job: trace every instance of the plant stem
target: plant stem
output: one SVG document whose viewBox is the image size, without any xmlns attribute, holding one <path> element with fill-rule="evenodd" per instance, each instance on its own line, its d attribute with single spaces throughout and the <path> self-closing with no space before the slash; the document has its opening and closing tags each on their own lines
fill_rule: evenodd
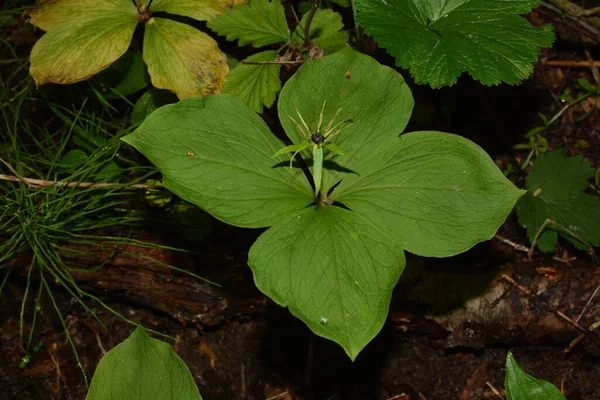
<svg viewBox="0 0 600 400">
<path fill-rule="evenodd" d="M 303 28 L 303 30 L 305 38 L 305 42 L 307 46 L 313 45 L 310 36 L 310 26 L 312 22 L 314 16 L 318 7 L 319 0 L 313 0 L 311 9 L 308 13 L 306 22 Z"/>
<path fill-rule="evenodd" d="M 355 43 L 358 49 L 358 50 L 362 50 L 362 33 L 360 29 L 359 25 L 357 21 L 357 10 L 355 2 L 355 0 L 350 0 L 354 24 L 355 34 Z"/>
</svg>

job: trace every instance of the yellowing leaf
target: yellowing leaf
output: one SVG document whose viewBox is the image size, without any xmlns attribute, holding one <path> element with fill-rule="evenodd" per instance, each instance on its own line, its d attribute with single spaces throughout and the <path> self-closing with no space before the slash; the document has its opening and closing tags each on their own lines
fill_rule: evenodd
<svg viewBox="0 0 600 400">
<path fill-rule="evenodd" d="M 94 17 L 88 16 L 84 19 L 78 18 L 55 26 L 36 43 L 30 55 L 30 72 L 38 86 L 48 83 L 68 84 L 84 80 L 105 69 L 126 52 L 130 43 L 133 33 L 138 22 L 137 14 L 124 9 L 124 11 L 105 13 L 101 13 Z M 42 25 L 49 26 L 47 21 Z"/>
<path fill-rule="evenodd" d="M 42 0 L 38 6 L 30 14 L 32 24 L 45 31 L 48 31 L 60 24 L 77 20 L 84 19 L 88 21 L 93 20 L 99 17 L 119 18 L 119 15 L 137 16 L 137 10 L 134 4 L 129 0 Z"/>
<path fill-rule="evenodd" d="M 146 25 L 143 55 L 154 86 L 175 92 L 180 99 L 195 96 L 201 96 L 211 93 L 219 93 L 228 71 L 225 54 L 220 51 L 216 42 L 208 35 L 188 25 L 163 18 L 152 18 Z"/>
<path fill-rule="evenodd" d="M 236 5 L 246 3 L 246 0 L 154 0 L 151 5 L 151 12 L 163 12 L 190 17 L 202 21 L 209 20 L 214 16 L 220 13 L 225 9 L 232 8 Z"/>
</svg>

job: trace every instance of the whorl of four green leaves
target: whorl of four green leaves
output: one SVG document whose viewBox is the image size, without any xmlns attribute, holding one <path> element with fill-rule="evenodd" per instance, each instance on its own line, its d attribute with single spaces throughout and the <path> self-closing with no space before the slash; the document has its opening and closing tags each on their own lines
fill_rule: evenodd
<svg viewBox="0 0 600 400">
<path fill-rule="evenodd" d="M 316 196 L 309 180 L 297 165 L 288 166 L 292 154 L 276 153 L 284 147 L 258 115 L 239 100 L 229 95 L 218 95 L 186 100 L 157 110 L 132 134 L 124 139 L 143 153 L 162 170 L 166 187 L 227 223 L 245 227 L 270 227 L 250 249 L 249 262 L 258 288 L 303 321 L 316 333 L 340 343 L 352 359 L 376 335 L 384 323 L 393 289 L 404 267 L 403 249 L 426 256 L 448 256 L 467 250 L 477 242 L 491 238 L 523 192 L 509 182 L 483 150 L 468 140 L 455 135 L 438 132 L 416 132 L 398 136 L 408 121 L 413 105 L 412 95 L 399 73 L 348 47 L 342 51 L 307 63 L 285 84 L 278 103 L 280 120 L 293 146 L 301 145 L 307 137 L 289 117 L 300 114 L 308 126 L 317 127 L 321 121 L 352 120 L 343 134 L 336 136 L 334 143 L 352 156 L 343 156 L 332 151 L 324 152 L 321 188 L 328 201 Z M 304 160 L 312 161 L 311 148 L 301 151 Z M 349 210 L 331 204 L 345 205 Z"/>
</svg>

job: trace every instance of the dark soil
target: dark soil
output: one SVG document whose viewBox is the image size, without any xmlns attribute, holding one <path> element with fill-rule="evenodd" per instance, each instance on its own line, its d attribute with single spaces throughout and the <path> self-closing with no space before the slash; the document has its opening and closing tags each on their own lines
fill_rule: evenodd
<svg viewBox="0 0 600 400">
<path fill-rule="evenodd" d="M 207 286 L 188 276 L 154 273 L 150 290 L 135 285 L 135 279 L 124 285 L 115 274 L 108 285 L 102 276 L 80 281 L 83 287 L 135 322 L 178 339 L 173 347 L 186 363 L 206 400 L 380 399 L 459 400 L 498 398 L 492 388 L 503 391 L 505 353 L 510 350 L 525 370 L 562 388 L 570 400 L 600 400 L 600 335 L 592 331 L 571 349 L 570 344 L 582 332 L 556 312 L 574 319 L 586 308 L 578 324 L 584 331 L 600 318 L 600 294 L 584 307 L 600 281 L 600 270 L 585 254 L 565 245 L 555 253 L 562 258 L 578 257 L 571 265 L 552 260 L 552 254 L 527 261 L 522 253 L 498 241 L 480 244 L 464 255 L 441 260 L 411 257 L 394 297 L 390 317 L 383 330 L 352 364 L 339 346 L 312 335 L 302 323 L 256 291 L 246 261 L 248 248 L 260 232 L 231 228 L 214 221 L 210 239 L 211 257 L 192 258 L 160 253 L 159 257 L 177 257 L 179 267 L 188 268 L 224 286 L 220 289 Z M 454 87 L 436 90 L 410 83 L 418 106 L 408 130 L 435 129 L 464 135 L 488 150 L 503 170 L 512 164 L 515 170 L 509 177 L 522 187 L 526 175 L 518 168 L 528 153 L 513 151 L 511 146 L 525 142 L 524 133 L 539 124 L 538 111 L 552 117 L 563 105 L 558 98 L 567 88 L 576 93 L 576 80 L 582 76 L 594 83 L 592 70 L 542 66 L 539 62 L 533 77 L 518 86 L 484 87 L 464 75 Z M 20 313 L 26 278 L 18 271 L 11 276 L 0 297 L 0 399 L 84 399 L 86 391 L 83 375 L 49 299 L 43 297 L 39 323 L 33 339 L 44 343 L 25 368 L 20 368 Z M 54 294 L 74 340 L 82 367 L 90 380 L 101 355 L 131 334 L 133 327 L 97 304 L 89 303 L 107 330 L 58 286 Z M 569 155 L 581 154 L 597 168 L 600 161 L 600 106 L 592 98 L 569 110 L 545 135 L 552 149 L 565 148 Z M 563 23 L 558 16 L 543 10 L 530 16 L 535 23 L 554 23 L 560 36 L 554 48 L 543 52 L 542 59 L 585 60 L 584 48 L 600 60 L 599 42 L 580 36 L 579 27 Z M 518 243 L 528 244 L 525 234 L 512 215 L 498 233 Z M 174 235 L 149 231 L 142 236 L 170 245 L 184 244 Z M 30 323 L 34 304 L 25 305 L 25 333 Z M 203 294 L 193 299 L 178 294 L 193 287 Z M 594 106 L 598 110 L 581 123 L 575 120 Z M 105 268 L 130 268 L 133 261 L 109 264 Z M 391 65 L 391 59 L 381 51 L 372 52 L 376 58 Z M 269 121 L 277 121 L 273 109 L 264 116 Z M 89 260 L 72 260 L 79 268 L 89 264 Z M 194 318 L 200 308 L 204 316 Z"/>
</svg>

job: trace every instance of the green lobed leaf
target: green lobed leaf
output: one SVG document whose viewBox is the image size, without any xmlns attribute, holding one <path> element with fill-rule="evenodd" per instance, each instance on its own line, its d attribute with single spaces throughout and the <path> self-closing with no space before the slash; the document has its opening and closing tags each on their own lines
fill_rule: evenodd
<svg viewBox="0 0 600 400">
<path fill-rule="evenodd" d="M 531 74 L 534 62 L 539 54 L 539 47 L 550 47 L 554 39 L 550 26 L 536 28 L 518 14 L 526 14 L 539 4 L 540 0 L 505 0 L 501 1 L 471 0 L 432 1 L 428 0 L 357 0 L 358 21 L 377 42 L 395 57 L 398 65 L 409 70 L 417 83 L 427 83 L 436 88 L 453 84 L 461 73 L 466 72 L 486 85 L 495 85 L 502 82 L 516 84 Z"/>
<path fill-rule="evenodd" d="M 40 39 L 33 47 L 30 57 L 31 66 L 30 71 L 38 87 L 46 83 L 68 84 L 84 80 L 107 68 L 115 61 L 124 54 L 129 46 L 135 28 L 138 22 L 137 12 L 133 6 L 133 11 L 129 8 L 119 9 L 109 13 L 100 13 L 70 20 L 55 26 L 44 35 Z"/>
<path fill-rule="evenodd" d="M 109 20 L 117 20 L 124 17 L 137 16 L 138 13 L 136 8 L 130 0 L 41 0 L 38 6 L 30 12 L 30 22 L 34 25 L 43 30 L 48 31 L 63 23 L 77 21 L 90 22 L 100 18 L 106 18 Z"/>
<path fill-rule="evenodd" d="M 284 155 L 275 160 L 272 156 L 284 145 L 271 132 L 262 119 L 240 100 L 230 95 L 213 95 L 202 98 L 190 98 L 175 104 L 163 107 L 151 114 L 137 130 L 122 139 L 135 147 L 147 157 L 162 171 L 164 184 L 170 190 L 182 198 L 197 205 L 217 218 L 229 224 L 245 227 L 268 227 L 284 217 L 311 204 L 313 200 L 312 190 L 301 170 L 297 168 L 289 168 Z"/>
<path fill-rule="evenodd" d="M 535 161 L 526 181 L 527 194 L 518 202 L 516 207 L 520 224 L 527 228 L 527 234 L 531 242 L 546 219 L 550 219 L 576 233 L 579 237 L 595 246 L 600 246 L 600 199 L 596 196 L 585 193 L 590 179 L 594 177 L 595 170 L 579 156 L 566 158 L 563 149 L 555 152 L 540 154 Z M 556 225 L 549 225 L 541 235 L 537 244 L 539 249 L 544 252 L 554 252 L 558 239 L 557 232 L 569 239 L 581 249 L 587 248 Z"/>
<path fill-rule="evenodd" d="M 415 132 L 406 134 L 373 151 L 370 156 L 362 160 L 357 174 L 347 176 L 335 190 L 331 196 L 357 213 L 367 216 L 376 223 L 390 228 L 403 248 L 412 253 L 423 256 L 445 257 L 464 252 L 480 241 L 491 239 L 524 192 L 513 185 L 502 173 L 484 150 L 469 140 L 456 135 L 438 132 Z"/>
<path fill-rule="evenodd" d="M 309 29 L 309 33 L 311 40 L 324 50 L 326 54 L 332 53 L 338 51 L 343 48 L 348 41 L 349 37 L 347 32 L 343 31 L 343 27 L 342 16 L 338 13 L 329 9 L 317 9 L 315 13 Z M 292 40 L 295 42 L 304 42 L 304 33 L 302 28 L 307 22 L 308 14 L 305 14 L 301 20 L 293 35 Z"/>
<path fill-rule="evenodd" d="M 539 379 L 537 379 L 526 373 L 521 369 L 515 360 L 511 352 L 508 352 L 506 363 L 506 368 L 505 389 L 508 400 L 566 400 L 565 396 L 561 394 L 559 390 L 549 382 Z"/>
<path fill-rule="evenodd" d="M 380 331 L 387 315 L 392 291 L 403 269 L 405 262 L 403 251 L 389 233 L 359 214 L 335 206 L 324 208 L 313 206 L 298 212 L 264 232 L 251 248 L 248 262 L 253 271 L 257 287 L 279 304 L 288 307 L 292 314 L 304 321 L 316 334 L 339 343 L 353 360 L 369 341 Z"/>
<path fill-rule="evenodd" d="M 395 140 L 407 125 L 414 103 L 410 90 L 401 76 L 394 70 L 380 64 L 372 58 L 353 50 L 347 45 L 342 51 L 305 63 L 290 79 L 281 91 L 278 103 L 279 117 L 288 137 L 295 143 L 299 143 L 306 139 L 291 118 L 301 124 L 296 109 L 300 113 L 312 130 L 316 130 L 323 104 L 326 100 L 323 121 L 326 125 L 340 109 L 335 121 L 353 120 L 348 127 L 333 139 L 336 144 L 354 157 L 343 156 L 331 151 L 325 151 L 325 168 L 323 178 L 323 190 L 326 192 L 343 177 L 349 174 L 343 170 L 354 170 L 363 159 L 388 141 Z M 305 150 L 302 154 L 307 160 L 311 158 L 311 153 Z"/>
<path fill-rule="evenodd" d="M 229 93 L 237 97 L 243 101 L 258 113 L 262 113 L 264 107 L 271 107 L 275 99 L 277 93 L 281 88 L 281 81 L 279 76 L 281 67 L 281 64 L 247 64 L 239 63 L 234 69 L 230 71 L 223 86 L 222 93 Z M 275 51 L 265 51 L 251 56 L 244 60 L 247 62 L 260 62 L 273 61 L 280 55 Z"/>
<path fill-rule="evenodd" d="M 144 46 L 143 54 L 153 84 L 155 87 L 172 91 L 181 99 L 194 96 L 201 96 L 212 93 L 219 93 L 228 71 L 225 55 L 220 50 L 215 40 L 205 33 L 186 24 L 163 18 L 152 17 L 145 26 Z"/>
<path fill-rule="evenodd" d="M 281 42 L 286 42 L 290 39 L 290 34 L 285 15 L 283 6 L 279 0 L 249 0 L 248 4 L 240 5 L 233 9 L 224 11 L 223 13 L 215 17 L 208 23 L 208 27 L 214 31 L 232 41 L 238 39 L 240 46 L 250 43 L 255 47 L 259 47 Z"/>
<path fill-rule="evenodd" d="M 185 364 L 173 350 L 170 344 L 151 338 L 142 327 L 138 326 L 129 337 L 109 351 L 101 360 L 96 369 L 86 400 L 120 400 L 143 399 L 178 400 L 202 400 L 201 396 L 190 372 Z"/>
</svg>

